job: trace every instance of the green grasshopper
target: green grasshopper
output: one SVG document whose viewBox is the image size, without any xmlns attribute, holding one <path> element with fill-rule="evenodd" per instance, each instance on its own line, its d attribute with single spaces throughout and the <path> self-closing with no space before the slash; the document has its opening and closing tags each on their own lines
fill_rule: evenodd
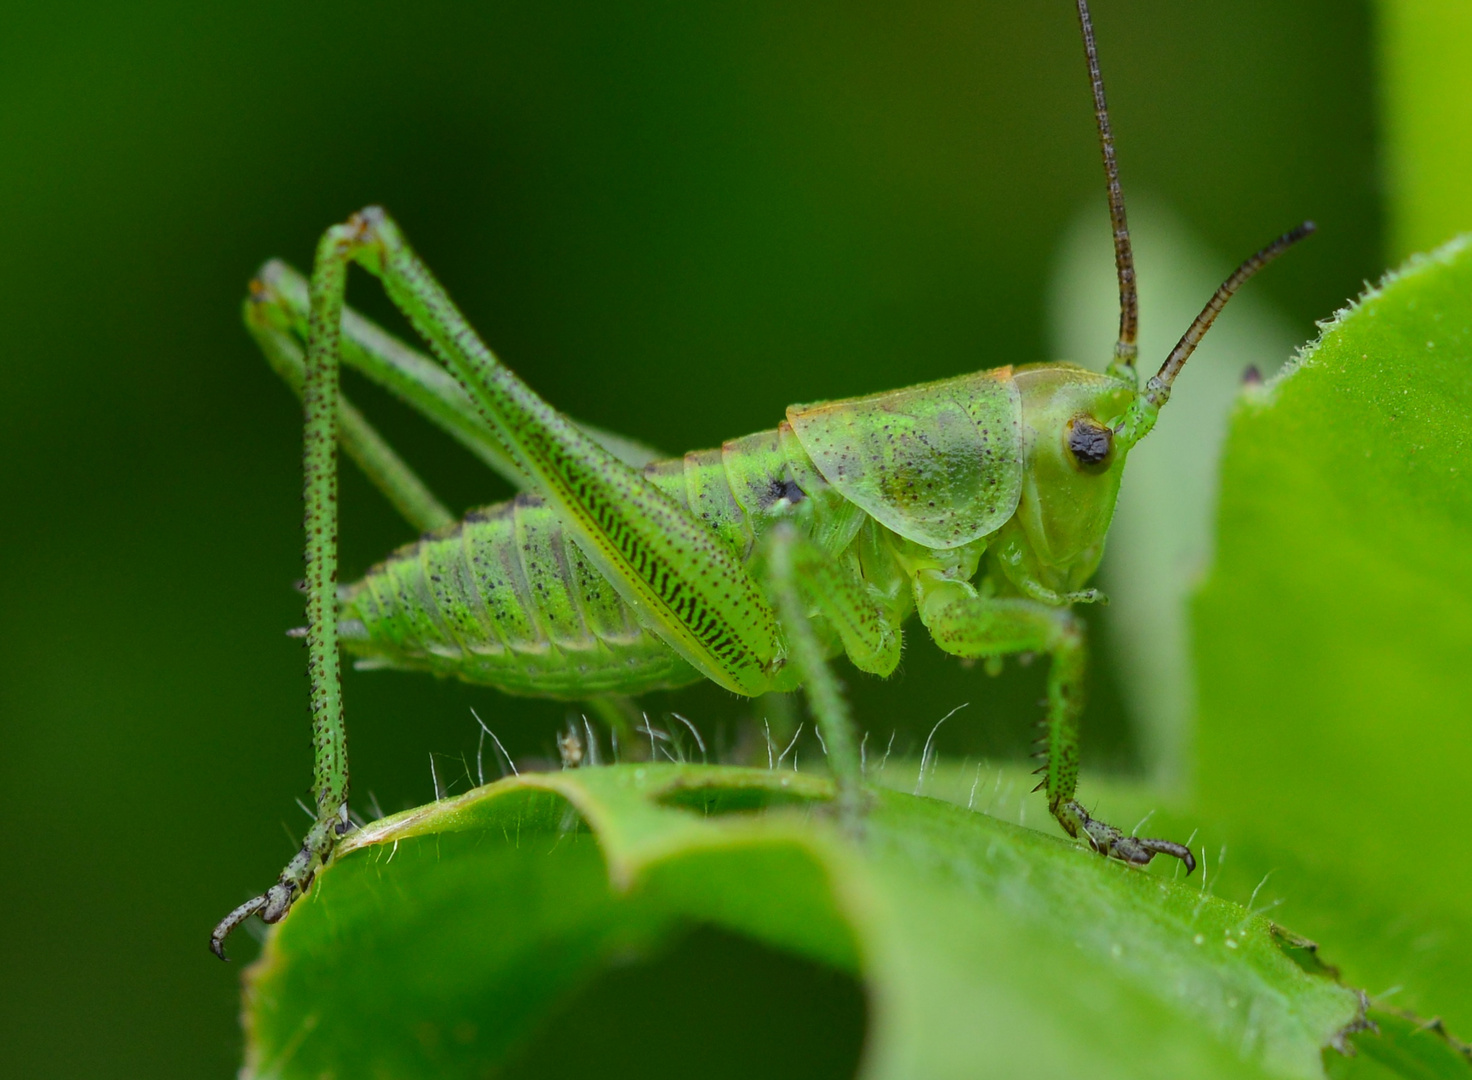
<svg viewBox="0 0 1472 1080">
<path fill-rule="evenodd" d="M 350 826 L 339 649 L 365 665 L 430 671 L 522 695 L 601 702 L 707 679 L 743 696 L 804 688 L 834 775 L 839 819 L 856 833 L 864 799 L 861 761 L 846 703 L 827 662 L 841 653 L 862 671 L 888 677 L 900 661 L 902 624 L 914 613 L 944 652 L 993 664 L 1023 652 L 1050 656 L 1041 789 L 1063 830 L 1105 855 L 1139 866 L 1164 852 L 1195 868 L 1189 848 L 1166 840 L 1137 838 L 1090 816 L 1075 797 L 1086 639 L 1072 604 L 1102 600 L 1086 583 L 1100 563 L 1127 454 L 1152 428 L 1184 364 L 1229 297 L 1255 272 L 1314 229 L 1306 222 L 1248 259 L 1222 285 L 1142 391 L 1136 373 L 1137 305 L 1130 240 L 1087 0 L 1077 2 L 1107 181 L 1121 308 L 1118 342 L 1104 375 L 1063 363 L 1008 366 L 864 397 L 789 407 L 780 426 L 668 461 L 645 461 L 636 446 L 569 421 L 494 356 L 381 208 L 369 208 L 324 233 L 309 282 L 276 261 L 265 265 L 245 305 L 245 321 L 269 360 L 304 401 L 307 639 L 315 756 L 315 823 L 275 885 L 223 918 L 210 945 L 223 958 L 225 936 L 254 913 L 270 924 L 282 919 Z M 338 390 L 342 362 L 357 368 L 437 423 L 524 490 L 515 500 L 472 512 L 458 523 Z M 336 580 L 338 442 L 423 536 L 341 591 Z M 376 276 L 440 363 L 434 363 L 343 306 L 350 263 Z"/>
</svg>

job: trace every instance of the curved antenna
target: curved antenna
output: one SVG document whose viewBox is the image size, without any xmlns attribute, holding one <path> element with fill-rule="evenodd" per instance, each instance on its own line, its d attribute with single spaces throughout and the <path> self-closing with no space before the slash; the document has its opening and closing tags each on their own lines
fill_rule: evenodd
<svg viewBox="0 0 1472 1080">
<path fill-rule="evenodd" d="M 1147 384 L 1145 397 L 1158 407 L 1167 401 L 1174 380 L 1227 302 L 1246 281 L 1292 246 L 1315 232 L 1316 226 L 1311 220 L 1305 222 L 1284 234 L 1243 262 L 1216 291 L 1171 352 L 1156 375 Z"/>
<path fill-rule="evenodd" d="M 1311 220 L 1305 222 L 1284 234 L 1243 262 L 1217 290 L 1170 353 L 1157 374 L 1148 381 L 1144 391 L 1130 406 L 1114 431 L 1116 443 L 1125 448 L 1131 447 L 1153 428 L 1160 409 L 1169 399 L 1173 382 L 1227 302 L 1246 281 L 1288 249 L 1314 232 L 1317 228 Z"/>
<path fill-rule="evenodd" d="M 1086 0 L 1077 0 L 1078 17 L 1082 33 L 1094 104 L 1101 151 L 1107 182 L 1107 191 L 1113 235 L 1120 300 L 1120 319 L 1118 339 L 1108 373 L 1137 385 L 1135 362 L 1138 352 L 1138 302 L 1132 249 L 1107 106 L 1091 18 Z"/>
</svg>

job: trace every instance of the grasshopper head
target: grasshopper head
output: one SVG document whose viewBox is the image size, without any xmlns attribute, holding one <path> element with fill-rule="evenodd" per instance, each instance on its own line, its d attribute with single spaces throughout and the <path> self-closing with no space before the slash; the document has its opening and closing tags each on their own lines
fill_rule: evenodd
<svg viewBox="0 0 1472 1080">
<path fill-rule="evenodd" d="M 1018 373 L 1025 429 L 1031 438 L 1023 491 L 1006 557 L 1058 592 L 1073 592 L 1097 567 L 1116 500 L 1125 456 L 1151 429 L 1170 396 L 1174 380 L 1227 301 L 1251 276 L 1316 229 L 1312 221 L 1302 223 L 1244 261 L 1216 292 L 1156 373 L 1141 390 L 1137 380 L 1138 296 L 1132 247 L 1091 19 L 1086 0 L 1077 0 L 1106 180 L 1120 302 L 1119 333 L 1112 360 L 1105 375 L 1094 375 L 1068 365 L 1041 365 Z"/>
<path fill-rule="evenodd" d="M 1133 345 L 1123 336 L 1108 374 L 1098 374 L 1067 364 L 1045 364 L 1019 369 L 1015 376 L 1021 399 L 1025 456 L 1022 490 L 1009 539 L 1010 555 L 1034 579 L 1063 594 L 1077 590 L 1099 565 L 1116 501 L 1127 451 L 1148 434 L 1170 396 L 1174 380 L 1227 301 L 1257 271 L 1315 230 L 1312 222 L 1304 222 L 1249 258 L 1223 283 L 1152 378 L 1139 390 L 1134 380 Z M 1133 327 L 1133 313 L 1126 304 L 1123 323 Z"/>
<path fill-rule="evenodd" d="M 1061 592 L 1078 589 L 1097 567 L 1114 510 L 1128 447 L 1115 437 L 1114 426 L 1137 397 L 1131 385 L 1119 379 L 1063 364 L 1047 364 L 1018 370 L 1016 380 L 1021 395 L 1025 453 L 1022 493 L 1013 522 L 1021 533 L 1021 554 L 1034 578 Z"/>
</svg>

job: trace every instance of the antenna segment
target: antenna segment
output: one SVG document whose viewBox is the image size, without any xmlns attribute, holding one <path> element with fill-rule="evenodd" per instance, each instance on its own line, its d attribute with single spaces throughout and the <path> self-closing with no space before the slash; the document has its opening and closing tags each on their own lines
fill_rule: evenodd
<svg viewBox="0 0 1472 1080">
<path fill-rule="evenodd" d="M 1137 385 L 1135 362 L 1138 352 L 1138 302 L 1132 249 L 1101 72 L 1099 66 L 1092 22 L 1086 0 L 1077 0 L 1078 16 L 1083 39 L 1093 98 L 1101 151 L 1106 177 L 1120 299 L 1120 320 L 1118 337 L 1108 374 Z"/>
<path fill-rule="evenodd" d="M 1145 398 L 1158 408 L 1168 400 L 1173 381 L 1227 302 L 1244 283 L 1289 248 L 1313 233 L 1317 229 L 1313 221 L 1307 221 L 1278 238 L 1243 262 L 1216 291 L 1171 352 L 1157 374 L 1146 385 Z"/>
<path fill-rule="evenodd" d="M 1312 221 L 1307 221 L 1278 238 L 1243 262 L 1216 291 L 1171 352 L 1156 375 L 1148 381 L 1143 393 L 1132 404 L 1115 430 L 1116 443 L 1125 448 L 1131 447 L 1154 427 L 1160 408 L 1169 400 L 1174 380 L 1228 301 L 1246 281 L 1288 249 L 1313 233 L 1317 228 Z"/>
</svg>

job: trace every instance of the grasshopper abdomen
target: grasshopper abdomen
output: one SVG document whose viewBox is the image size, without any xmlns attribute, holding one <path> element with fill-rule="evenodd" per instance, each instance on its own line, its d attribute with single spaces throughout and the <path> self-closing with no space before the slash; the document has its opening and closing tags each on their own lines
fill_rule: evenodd
<svg viewBox="0 0 1472 1080">
<path fill-rule="evenodd" d="M 341 617 L 353 633 L 343 635 L 343 645 L 364 667 L 421 670 L 498 688 L 509 693 L 578 701 L 600 693 L 632 694 L 685 685 L 701 677 L 675 651 L 639 624 L 632 609 L 574 545 L 558 519 L 539 497 L 527 495 L 474 512 L 452 527 L 401 549 L 344 591 Z"/>
</svg>

